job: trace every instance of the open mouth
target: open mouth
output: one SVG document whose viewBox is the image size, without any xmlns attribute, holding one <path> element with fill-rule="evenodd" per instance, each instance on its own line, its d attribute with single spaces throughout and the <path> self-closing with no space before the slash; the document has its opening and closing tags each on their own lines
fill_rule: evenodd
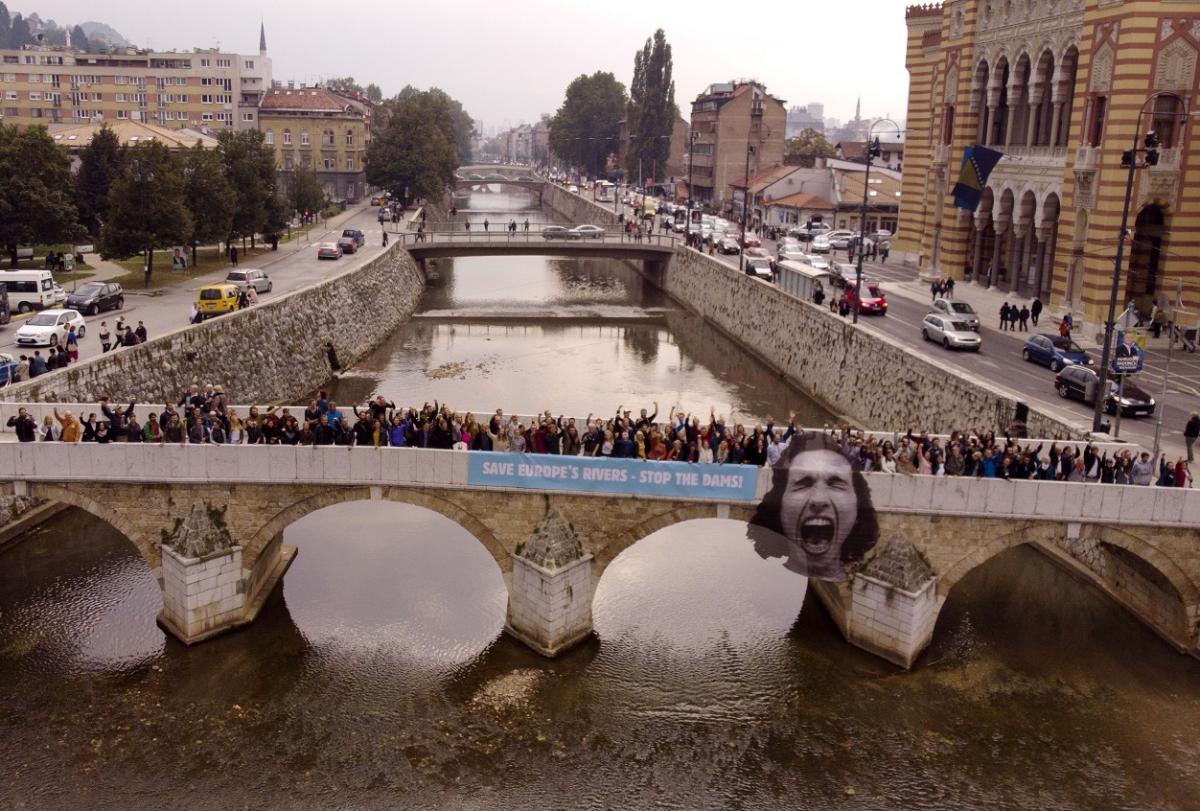
<svg viewBox="0 0 1200 811">
<path fill-rule="evenodd" d="M 800 543 L 807 553 L 814 555 L 820 555 L 828 551 L 833 541 L 835 529 L 834 524 L 831 518 L 820 516 L 803 518 L 799 523 L 797 536 Z"/>
</svg>

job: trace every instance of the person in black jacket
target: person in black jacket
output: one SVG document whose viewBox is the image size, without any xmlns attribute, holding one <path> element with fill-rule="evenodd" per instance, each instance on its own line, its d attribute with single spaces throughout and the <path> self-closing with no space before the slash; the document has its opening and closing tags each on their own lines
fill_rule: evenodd
<svg viewBox="0 0 1200 811">
<path fill-rule="evenodd" d="M 32 442 L 36 441 L 37 428 L 37 422 L 28 413 L 26 408 L 22 407 L 15 416 L 9 418 L 7 422 L 7 427 L 14 428 L 19 442 Z"/>
<path fill-rule="evenodd" d="M 1192 412 L 1186 425 L 1184 431 L 1184 435 L 1187 452 L 1187 458 L 1189 463 L 1194 462 L 1194 457 L 1193 450 L 1195 442 L 1200 435 L 1200 413 L 1196 412 Z"/>
</svg>

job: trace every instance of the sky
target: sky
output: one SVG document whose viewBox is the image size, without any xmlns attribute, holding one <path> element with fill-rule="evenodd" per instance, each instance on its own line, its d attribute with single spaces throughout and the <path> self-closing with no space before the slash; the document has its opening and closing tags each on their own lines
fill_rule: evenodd
<svg viewBox="0 0 1200 811">
<path fill-rule="evenodd" d="M 260 18 L 264 22 L 275 79 L 312 83 L 333 76 L 353 75 L 363 86 L 374 81 L 390 96 L 406 85 L 440 87 L 459 100 L 486 128 L 510 126 L 556 112 L 569 81 L 581 74 L 605 69 L 628 86 L 635 52 L 661 26 L 673 48 L 676 99 L 687 118 L 688 103 L 710 83 L 755 77 L 790 105 L 824 102 L 826 116 L 849 120 L 861 95 L 863 115 L 905 118 L 908 78 L 904 65 L 906 0 L 762 1 L 749 5 L 709 0 L 528 0 L 504 3 L 480 0 L 354 0 L 345 4 L 314 0 L 161 0 L 151 5 L 129 0 L 5 0 L 11 12 L 37 13 L 62 25 L 92 20 L 108 23 L 138 46 L 166 50 L 216 46 L 239 53 L 257 53 Z"/>
</svg>

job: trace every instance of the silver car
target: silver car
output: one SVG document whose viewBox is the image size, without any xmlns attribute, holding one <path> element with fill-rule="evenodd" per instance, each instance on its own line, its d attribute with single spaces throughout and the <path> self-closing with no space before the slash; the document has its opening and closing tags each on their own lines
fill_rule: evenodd
<svg viewBox="0 0 1200 811">
<path fill-rule="evenodd" d="M 976 311 L 967 302 L 949 300 L 944 298 L 938 298 L 930 306 L 930 313 L 946 316 L 956 321 L 966 322 L 973 331 L 980 332 L 980 320 Z"/>
<path fill-rule="evenodd" d="M 937 342 L 947 349 L 968 349 L 974 351 L 979 351 L 981 343 L 980 335 L 970 327 L 968 323 L 935 313 L 927 314 L 922 323 L 922 336 L 924 340 Z"/>
<path fill-rule="evenodd" d="M 233 284 L 243 289 L 254 288 L 257 293 L 266 293 L 271 291 L 273 286 L 271 280 L 264 271 L 256 269 L 231 270 L 227 275 L 225 282 L 229 284 Z"/>
</svg>

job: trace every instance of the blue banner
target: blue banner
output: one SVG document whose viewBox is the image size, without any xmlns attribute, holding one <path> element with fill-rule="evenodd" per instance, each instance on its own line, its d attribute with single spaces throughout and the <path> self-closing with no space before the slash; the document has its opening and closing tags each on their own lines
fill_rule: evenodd
<svg viewBox="0 0 1200 811">
<path fill-rule="evenodd" d="M 759 468 L 754 466 L 680 463 L 606 458 L 483 452 L 469 452 L 468 483 L 472 485 L 517 488 L 686 498 L 755 501 Z"/>
</svg>

